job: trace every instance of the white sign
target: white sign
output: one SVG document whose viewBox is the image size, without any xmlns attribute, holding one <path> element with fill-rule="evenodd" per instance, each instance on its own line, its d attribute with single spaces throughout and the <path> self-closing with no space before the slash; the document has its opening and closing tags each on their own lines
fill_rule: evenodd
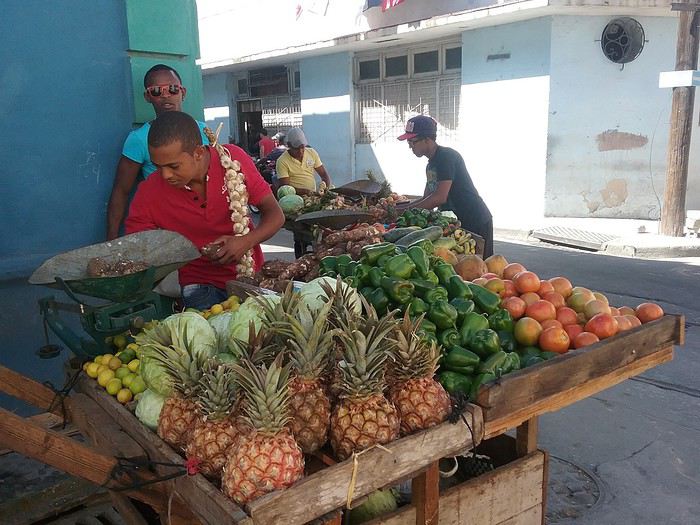
<svg viewBox="0 0 700 525">
<path fill-rule="evenodd" d="M 683 71 L 673 71 L 660 73 L 659 78 L 659 87 L 662 88 L 689 87 L 696 86 L 700 86 L 700 71 L 694 70 L 685 70 Z"/>
</svg>

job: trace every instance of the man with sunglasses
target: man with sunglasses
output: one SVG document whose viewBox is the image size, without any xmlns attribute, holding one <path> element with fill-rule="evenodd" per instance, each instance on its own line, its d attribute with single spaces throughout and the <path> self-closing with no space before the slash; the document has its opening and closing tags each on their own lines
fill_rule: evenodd
<svg viewBox="0 0 700 525">
<path fill-rule="evenodd" d="M 455 213 L 464 228 L 481 236 L 485 239 L 484 258 L 493 254 L 493 225 L 491 213 L 476 189 L 468 173 L 462 156 L 454 149 L 438 145 L 436 141 L 437 129 L 437 122 L 429 116 L 419 115 L 408 120 L 405 129 L 405 133 L 397 138 L 402 141 L 406 140 L 413 154 L 419 157 L 425 156 L 429 159 L 426 168 L 426 184 L 423 197 L 414 201 L 397 206 L 401 209 L 416 208 L 432 209 L 437 207 L 444 211 L 450 210 Z"/>
<path fill-rule="evenodd" d="M 137 182 L 139 176 L 144 180 L 157 169 L 151 161 L 147 141 L 148 134 L 152 122 L 148 122 L 139 128 L 130 132 L 124 144 L 121 157 L 119 161 L 108 205 L 107 218 L 107 241 L 118 237 L 120 226 L 126 212 L 129 196 Z M 177 71 L 171 67 L 164 64 L 157 64 L 148 70 L 144 77 L 144 99 L 153 106 L 156 117 L 168 111 L 181 111 L 186 92 L 186 88 L 182 84 L 181 79 Z M 209 143 L 203 132 L 206 123 L 198 122 L 202 139 L 205 145 Z"/>
<path fill-rule="evenodd" d="M 287 150 L 278 157 L 276 164 L 276 174 L 279 186 L 288 185 L 294 186 L 298 194 L 306 194 L 316 191 L 315 172 L 320 178 L 330 188 L 331 180 L 318 154 L 314 149 L 309 147 L 304 132 L 299 128 L 291 128 L 286 135 Z"/>
</svg>

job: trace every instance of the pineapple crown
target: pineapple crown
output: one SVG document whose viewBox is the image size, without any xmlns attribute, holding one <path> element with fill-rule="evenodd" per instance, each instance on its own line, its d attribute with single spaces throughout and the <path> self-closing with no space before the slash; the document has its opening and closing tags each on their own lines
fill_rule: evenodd
<svg viewBox="0 0 700 525">
<path fill-rule="evenodd" d="M 415 320 L 411 320 L 407 311 L 404 315 L 403 319 L 395 328 L 392 335 L 392 339 L 394 343 L 390 356 L 392 363 L 391 371 L 392 381 L 401 382 L 413 379 L 433 376 L 437 368 L 440 357 L 440 352 L 437 344 L 433 341 L 429 343 L 416 334 L 422 323 L 424 316 L 422 315 Z"/>
<path fill-rule="evenodd" d="M 233 352 L 239 359 L 246 358 L 250 360 L 256 365 L 264 363 L 269 364 L 277 353 L 280 351 L 280 347 L 274 342 L 272 333 L 263 326 L 256 332 L 255 322 L 251 320 L 249 323 L 249 332 L 247 341 L 235 338 L 232 339 L 232 348 Z"/>
<path fill-rule="evenodd" d="M 326 296 L 326 303 L 331 305 L 328 315 L 329 323 L 333 326 L 338 326 L 340 321 L 347 318 L 352 315 L 351 307 L 352 303 L 357 301 L 357 292 L 350 286 L 343 286 L 344 283 L 340 277 L 338 277 L 334 286 L 326 282 L 321 282 L 320 285 Z"/>
<path fill-rule="evenodd" d="M 382 393 L 385 385 L 384 366 L 389 353 L 394 343 L 388 336 L 395 328 L 397 323 L 394 310 L 380 318 L 372 306 L 363 301 L 366 312 L 366 317 L 356 316 L 351 317 L 347 322 L 341 320 L 339 336 L 344 345 L 343 358 L 338 364 L 340 368 L 342 376 L 340 387 L 344 397 L 366 397 Z"/>
<path fill-rule="evenodd" d="M 196 387 L 196 403 L 201 413 L 206 419 L 217 420 L 223 419 L 229 415 L 236 400 L 235 375 L 231 364 L 224 364 L 215 359 L 210 359 L 204 366 L 202 376 Z"/>
<path fill-rule="evenodd" d="M 286 320 L 273 323 L 272 329 L 285 338 L 286 347 L 289 351 L 289 360 L 296 375 L 301 378 L 311 380 L 317 379 L 324 373 L 337 330 L 329 329 L 328 316 L 332 306 L 331 302 L 327 302 L 316 314 L 312 326 L 307 326 L 300 320 L 298 315 L 286 314 Z"/>
<path fill-rule="evenodd" d="M 256 367 L 249 359 L 243 359 L 240 363 L 232 365 L 236 376 L 236 384 L 245 392 L 244 414 L 243 418 L 258 432 L 265 434 L 274 435 L 282 431 L 290 420 L 288 407 L 289 403 L 289 386 L 290 364 L 282 366 L 282 357 L 280 353 L 269 366 L 263 365 Z"/>
</svg>

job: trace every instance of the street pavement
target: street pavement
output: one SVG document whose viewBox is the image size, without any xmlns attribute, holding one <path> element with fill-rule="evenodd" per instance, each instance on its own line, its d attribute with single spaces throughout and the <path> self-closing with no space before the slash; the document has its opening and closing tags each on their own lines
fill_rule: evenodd
<svg viewBox="0 0 700 525">
<path fill-rule="evenodd" d="M 504 255 L 508 261 L 521 263 L 545 279 L 562 274 L 574 283 L 604 293 L 615 306 L 633 306 L 646 301 L 658 302 L 668 313 L 683 313 L 686 318 L 686 345 L 677 348 L 674 360 L 564 409 L 540 417 L 539 445 L 551 454 L 547 522 L 552 525 L 700 524 L 700 353 L 700 305 L 696 300 L 700 293 L 700 258 L 653 260 L 594 253 L 526 241 L 528 236 L 521 231 L 496 230 L 495 251 Z M 293 259 L 291 236 L 283 231 L 265 244 L 266 258 Z M 633 232 L 629 232 L 632 242 L 638 244 Z M 672 251 L 658 255 L 673 256 Z"/>
</svg>

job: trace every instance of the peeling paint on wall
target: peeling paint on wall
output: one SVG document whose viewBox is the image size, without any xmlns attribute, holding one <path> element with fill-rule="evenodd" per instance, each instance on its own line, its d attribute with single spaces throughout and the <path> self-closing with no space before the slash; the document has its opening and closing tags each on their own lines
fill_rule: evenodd
<svg viewBox="0 0 700 525">
<path fill-rule="evenodd" d="M 600 192 L 605 207 L 611 208 L 620 206 L 626 202 L 628 196 L 627 181 L 624 179 L 611 179 Z"/>
<path fill-rule="evenodd" d="M 620 132 L 616 130 L 606 130 L 596 136 L 599 151 L 624 150 L 629 150 L 644 147 L 648 142 L 648 138 L 643 135 L 624 132 Z"/>
</svg>

